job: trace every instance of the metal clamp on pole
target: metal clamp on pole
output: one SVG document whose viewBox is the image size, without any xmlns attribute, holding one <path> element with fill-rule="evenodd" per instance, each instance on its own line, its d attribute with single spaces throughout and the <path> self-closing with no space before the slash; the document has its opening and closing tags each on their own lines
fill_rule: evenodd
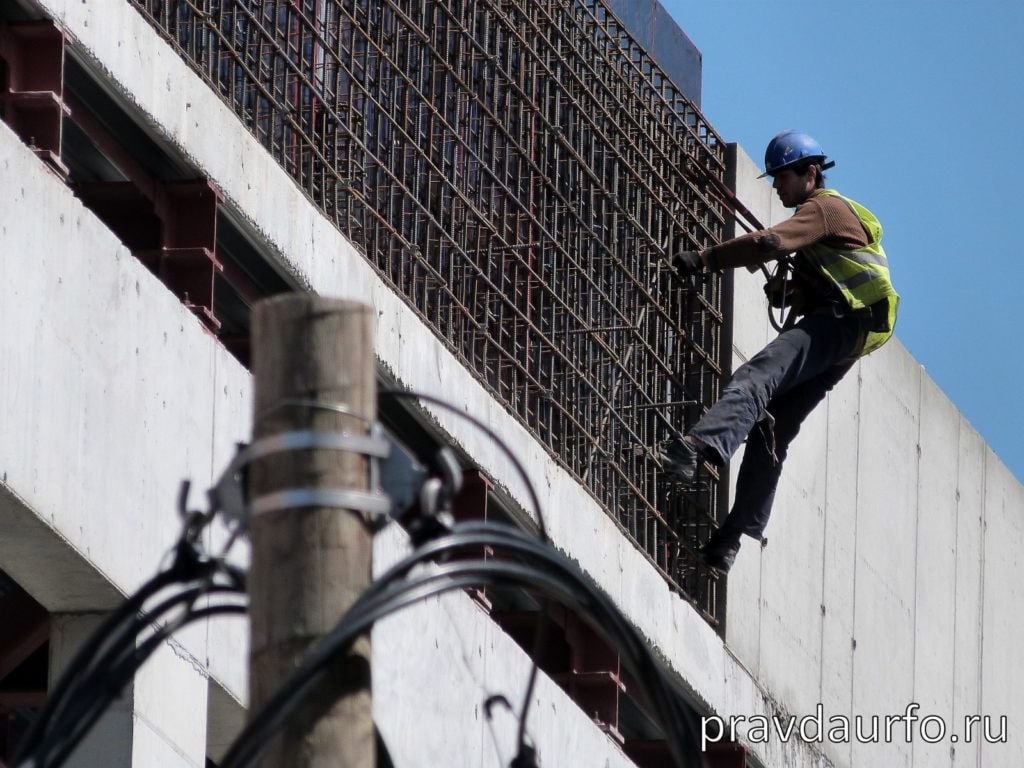
<svg viewBox="0 0 1024 768">
<path fill-rule="evenodd" d="M 215 485 L 208 493 L 212 510 L 221 510 L 227 525 L 233 529 L 246 527 L 250 515 L 288 508 L 323 506 L 350 509 L 361 512 L 368 524 L 375 529 L 379 528 L 391 509 L 390 498 L 380 492 L 378 462 L 391 454 L 391 444 L 384 436 L 379 426 L 375 426 L 370 435 L 359 435 L 343 432 L 304 430 L 284 432 L 261 439 L 249 445 L 240 444 L 238 452 Z M 363 454 L 371 458 L 371 490 L 367 492 L 348 489 L 343 491 L 302 489 L 286 489 L 248 501 L 245 489 L 245 471 L 254 460 L 284 452 L 315 449 L 338 450 Z"/>
<path fill-rule="evenodd" d="M 443 446 L 427 462 L 435 466 L 432 473 L 420 460 L 386 432 L 380 424 L 373 424 L 369 435 L 307 430 L 284 432 L 261 439 L 251 444 L 239 444 L 235 455 L 214 486 L 207 492 L 211 516 L 220 510 L 227 527 L 232 531 L 245 530 L 250 516 L 283 509 L 307 507 L 336 507 L 361 511 L 373 530 L 378 531 L 391 519 L 422 525 L 426 519 L 438 517 L 442 527 L 450 516 L 450 503 L 461 487 L 461 469 L 452 450 Z M 254 460 L 286 451 L 329 449 L 357 452 L 370 457 L 370 490 L 315 490 L 304 488 L 283 489 L 251 500 L 246 496 L 246 469 Z M 418 513 L 416 520 L 407 520 L 407 513 L 416 506 Z"/>
<path fill-rule="evenodd" d="M 351 490 L 297 488 L 282 490 L 261 496 L 253 500 L 248 507 L 248 514 L 254 515 L 287 509 L 310 507 L 334 507 L 361 512 L 371 528 L 378 528 L 389 513 L 391 504 L 387 495 L 376 492 L 366 492 Z"/>
</svg>

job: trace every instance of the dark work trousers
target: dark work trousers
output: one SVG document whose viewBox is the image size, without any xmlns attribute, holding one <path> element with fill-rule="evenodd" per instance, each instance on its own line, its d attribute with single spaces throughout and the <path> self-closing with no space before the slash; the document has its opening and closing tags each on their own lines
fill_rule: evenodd
<svg viewBox="0 0 1024 768">
<path fill-rule="evenodd" d="M 706 446 L 704 456 L 723 465 L 749 436 L 738 476 L 733 507 L 722 527 L 728 531 L 761 539 L 769 518 L 784 459 L 805 418 L 850 369 L 865 337 L 866 323 L 863 319 L 822 313 L 803 317 L 737 370 L 719 399 L 688 433 Z M 769 418 L 757 423 L 765 410 L 774 418 L 774 427 L 769 430 Z"/>
</svg>

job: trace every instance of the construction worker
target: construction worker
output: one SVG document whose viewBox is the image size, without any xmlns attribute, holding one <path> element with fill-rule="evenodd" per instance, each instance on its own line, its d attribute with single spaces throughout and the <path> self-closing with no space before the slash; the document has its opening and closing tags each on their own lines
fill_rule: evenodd
<svg viewBox="0 0 1024 768">
<path fill-rule="evenodd" d="M 663 470 L 674 480 L 689 484 L 700 460 L 723 466 L 750 434 L 736 484 L 734 504 L 725 521 L 700 550 L 700 560 L 711 570 L 724 574 L 733 565 L 743 534 L 761 541 L 770 513 L 784 458 L 804 419 L 860 358 L 884 344 L 892 336 L 899 300 L 891 282 L 886 257 L 881 245 L 882 228 L 874 215 L 861 205 L 825 187 L 824 171 L 833 166 L 814 138 L 795 130 L 776 135 L 765 150 L 765 176 L 770 176 L 783 206 L 797 209 L 792 217 L 780 224 L 698 251 L 681 251 L 671 261 L 679 273 L 690 276 L 704 269 L 718 270 L 759 265 L 795 253 L 792 276 L 783 298 L 781 285 L 765 285 L 770 301 L 777 307 L 782 299 L 791 310 L 781 333 L 761 351 L 737 369 L 720 398 L 684 436 L 675 436 L 657 449 Z"/>
</svg>

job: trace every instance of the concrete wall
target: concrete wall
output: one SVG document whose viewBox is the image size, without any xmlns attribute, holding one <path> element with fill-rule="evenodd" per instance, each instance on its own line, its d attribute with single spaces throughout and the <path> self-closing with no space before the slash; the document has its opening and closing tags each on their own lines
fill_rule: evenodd
<svg viewBox="0 0 1024 768">
<path fill-rule="evenodd" d="M 594 577 L 653 642 L 708 711 L 723 716 L 811 715 L 819 701 L 829 714 L 898 714 L 918 696 L 924 714 L 1009 713 L 1013 724 L 1012 688 L 1021 668 L 1012 619 L 1022 491 L 896 341 L 861 364 L 814 415 L 793 452 L 765 550 L 745 547 L 730 582 L 727 645 L 675 594 L 597 505 L 481 387 L 298 190 L 229 112 L 127 3 L 40 0 L 42 11 L 66 27 L 76 51 L 138 113 L 141 124 L 220 187 L 227 203 L 299 282 L 321 293 L 366 301 L 378 309 L 377 353 L 399 382 L 437 396 L 452 396 L 503 435 L 542 494 L 552 539 Z M 0 395 L 10 411 L 0 449 L 4 488 L 0 510 L 0 565 L 52 611 L 102 611 L 145 579 L 178 533 L 172 507 L 180 479 L 190 476 L 201 489 L 225 466 L 234 441 L 248 435 L 249 377 L 23 146 L 0 126 L 0 159 L 7 179 L 0 216 L 0 260 L 17 279 L 3 305 L 0 344 L 8 363 L 0 377 Z M 431 764 L 490 765 L 507 756 L 512 723 L 480 720 L 482 691 L 518 694 L 526 665 L 523 655 L 465 597 L 454 596 L 382 625 L 375 634 L 376 716 L 399 766 L 420 766 L 418 755 L 432 755 Z M 205 713 L 210 749 L 222 749 L 240 718 L 235 703 L 244 700 L 245 623 L 232 619 L 184 635 L 132 691 L 133 718 L 160 725 L 129 734 L 138 766 L 173 752 L 181 765 L 194 765 L 194 742 L 179 735 L 186 724 L 152 698 L 145 687 L 176 672 L 196 677 L 181 684 L 181 705 Z M 530 731 L 550 764 L 621 765 L 621 753 L 547 681 L 542 681 Z M 950 744 L 821 745 L 748 738 L 752 756 L 764 766 L 936 765 Z M 526 502 L 525 486 L 494 446 L 453 415 L 438 410 L 436 420 L 514 498 Z M 766 340 L 759 281 L 739 276 L 736 354 L 749 355 Z M 1009 745 L 956 745 L 953 765 L 1015 765 L 1021 761 L 1011 731 Z M 752 180 L 753 164 L 746 158 L 740 196 L 765 219 L 771 194 Z M 375 553 L 382 562 L 402 548 L 401 535 L 379 540 Z"/>
</svg>

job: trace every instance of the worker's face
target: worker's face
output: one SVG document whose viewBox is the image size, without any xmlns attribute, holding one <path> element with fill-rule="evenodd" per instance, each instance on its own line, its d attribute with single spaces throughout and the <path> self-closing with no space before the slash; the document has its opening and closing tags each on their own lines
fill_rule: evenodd
<svg viewBox="0 0 1024 768">
<path fill-rule="evenodd" d="M 785 169 L 776 174 L 773 178 L 773 187 L 776 191 L 783 205 L 788 208 L 795 207 L 803 203 L 809 197 L 816 187 L 816 171 L 814 167 L 808 167 L 805 173 L 799 175 L 794 169 Z"/>
</svg>

